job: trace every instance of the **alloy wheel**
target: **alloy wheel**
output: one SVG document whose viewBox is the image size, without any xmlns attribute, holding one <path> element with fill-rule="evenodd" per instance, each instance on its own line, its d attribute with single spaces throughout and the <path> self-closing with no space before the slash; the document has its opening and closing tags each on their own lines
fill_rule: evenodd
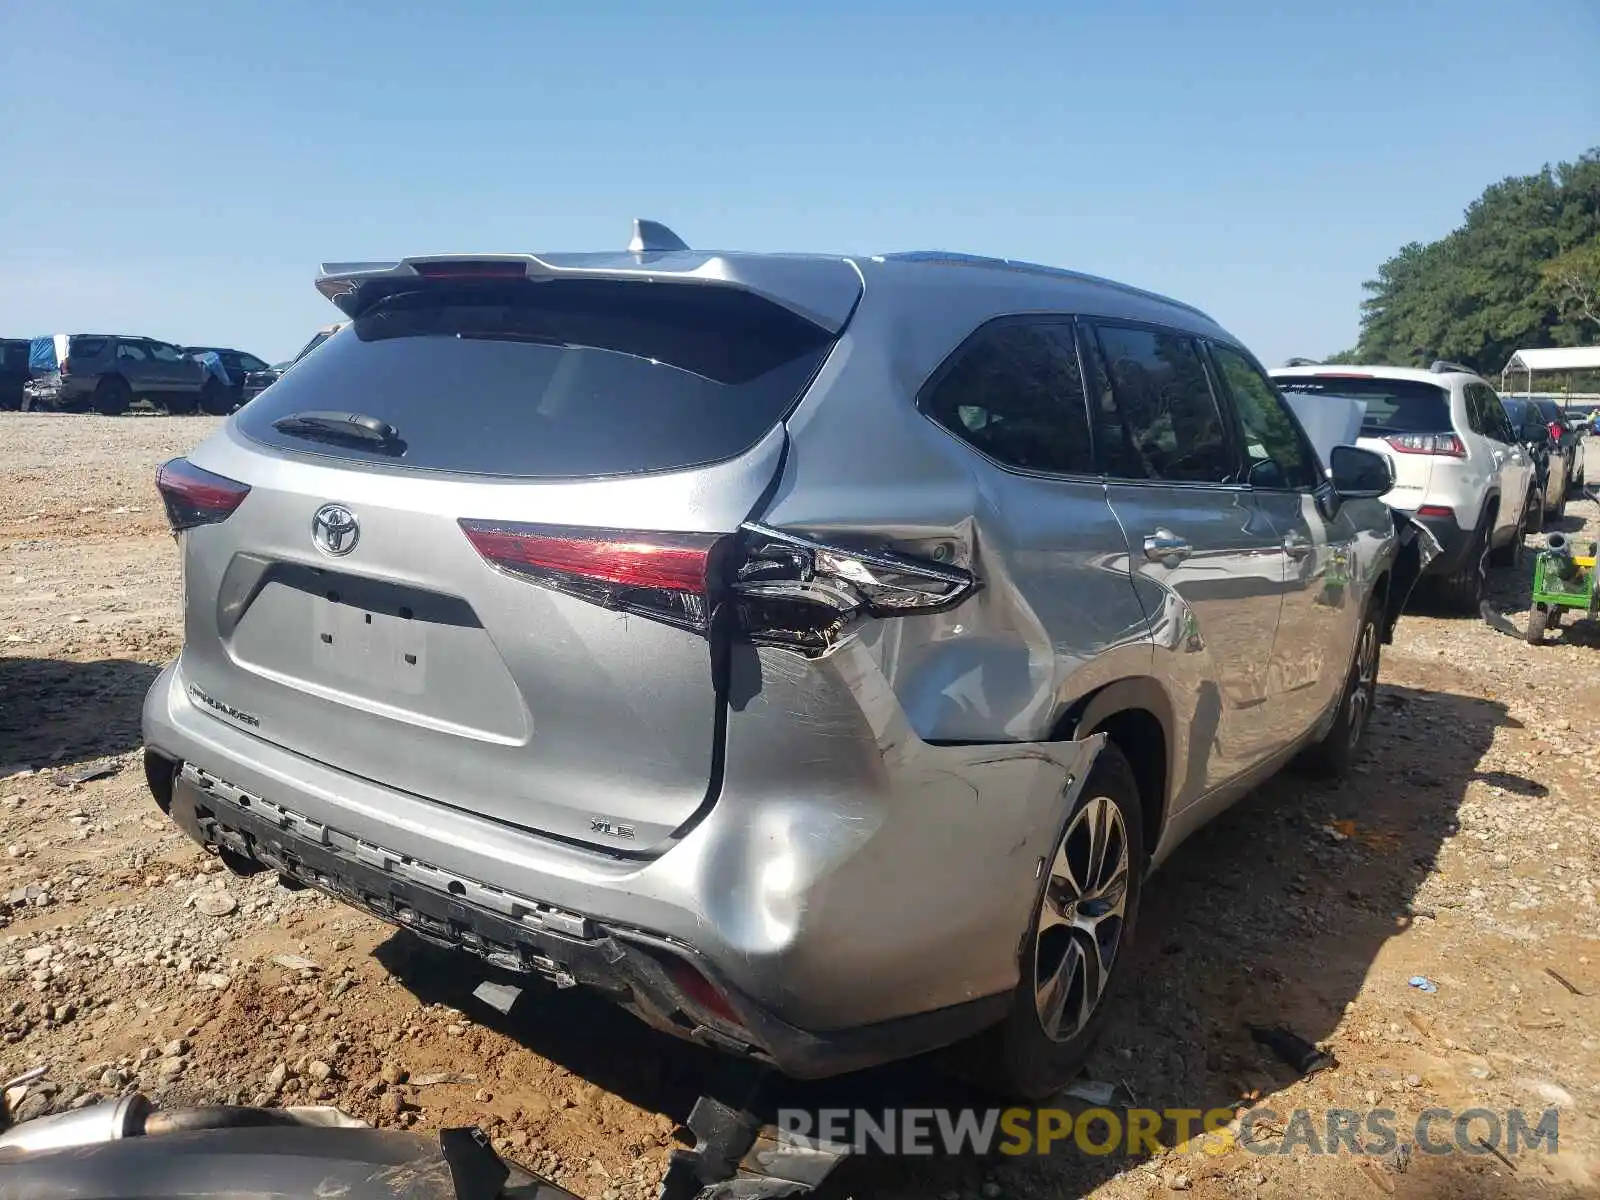
<svg viewBox="0 0 1600 1200">
<path fill-rule="evenodd" d="M 1073 815 L 1050 866 L 1038 921 L 1034 960 L 1034 999 L 1042 1031 L 1053 1041 L 1066 1042 L 1085 1028 L 1105 991 L 1124 931 L 1131 861 L 1125 822 L 1119 807 L 1108 797 L 1093 796 Z"/>
<path fill-rule="evenodd" d="M 1358 644 L 1351 688 L 1347 701 L 1349 707 L 1347 724 L 1350 748 L 1354 749 L 1359 742 L 1371 713 L 1375 691 L 1379 658 L 1377 625 L 1368 620 L 1363 625 Z"/>
</svg>

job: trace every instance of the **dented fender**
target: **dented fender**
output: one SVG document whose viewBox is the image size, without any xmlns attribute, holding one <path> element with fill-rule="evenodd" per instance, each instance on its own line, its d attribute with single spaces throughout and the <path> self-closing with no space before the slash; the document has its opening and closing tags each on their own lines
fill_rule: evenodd
<svg viewBox="0 0 1600 1200">
<path fill-rule="evenodd" d="M 1018 954 L 1037 896 L 1040 862 L 1049 856 L 1104 741 L 1103 735 L 1059 742 L 938 745 L 918 738 L 869 647 L 852 641 L 824 659 L 810 660 L 773 648 L 740 647 L 734 654 L 722 799 L 673 855 L 695 854 L 695 890 L 705 905 L 705 918 L 734 955 L 730 981 L 786 1020 L 810 1030 L 837 1029 L 948 1007 L 1009 990 L 1018 982 Z"/>
</svg>

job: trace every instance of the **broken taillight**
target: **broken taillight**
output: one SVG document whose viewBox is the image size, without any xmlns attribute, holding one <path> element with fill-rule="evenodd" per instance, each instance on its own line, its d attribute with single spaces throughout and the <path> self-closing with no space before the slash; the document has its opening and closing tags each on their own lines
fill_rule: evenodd
<svg viewBox="0 0 1600 1200">
<path fill-rule="evenodd" d="M 913 557 L 885 548 L 846 548 L 751 523 L 734 535 L 589 529 L 463 519 L 458 523 L 484 559 L 500 570 L 608 608 L 632 612 L 704 633 L 710 630 L 718 606 L 731 606 L 733 631 L 748 640 L 816 655 L 831 649 L 864 616 L 883 618 L 945 611 L 966 599 L 979 585 L 972 574 L 959 566 Z"/>
<path fill-rule="evenodd" d="M 700 631 L 709 628 L 711 559 L 719 535 L 588 529 L 516 523 L 463 520 L 459 523 L 470 542 L 491 566 L 608 608 L 635 612 Z"/>
<path fill-rule="evenodd" d="M 787 646 L 812 655 L 829 650 L 862 616 L 882 618 L 942 612 L 959 604 L 978 588 L 974 575 L 959 566 L 913 557 L 884 547 L 852 548 L 833 545 L 749 522 L 743 527 L 741 551 L 734 560 L 729 580 L 744 634 L 757 643 Z"/>
<path fill-rule="evenodd" d="M 249 486 L 198 467 L 185 458 L 179 457 L 169 461 L 158 468 L 156 484 L 163 498 L 172 532 L 176 534 L 192 527 L 221 522 L 233 513 L 249 493 Z"/>
</svg>

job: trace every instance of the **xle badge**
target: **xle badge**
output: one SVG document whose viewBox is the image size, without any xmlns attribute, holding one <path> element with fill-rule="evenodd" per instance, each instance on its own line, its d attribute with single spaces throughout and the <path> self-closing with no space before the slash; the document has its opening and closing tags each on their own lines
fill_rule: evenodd
<svg viewBox="0 0 1600 1200">
<path fill-rule="evenodd" d="M 591 818 L 591 832 L 601 834 L 605 836 L 631 840 L 635 837 L 635 830 L 631 825 L 615 823 L 601 818 Z"/>
</svg>

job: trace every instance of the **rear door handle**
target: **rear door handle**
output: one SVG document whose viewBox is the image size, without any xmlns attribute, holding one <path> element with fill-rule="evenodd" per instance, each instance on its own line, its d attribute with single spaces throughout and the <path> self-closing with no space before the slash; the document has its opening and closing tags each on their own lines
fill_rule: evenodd
<svg viewBox="0 0 1600 1200">
<path fill-rule="evenodd" d="M 1284 540 L 1283 547 L 1289 558 L 1296 559 L 1303 559 L 1313 551 L 1313 543 L 1292 532 Z"/>
<path fill-rule="evenodd" d="M 1154 533 L 1146 536 L 1143 543 L 1144 552 L 1147 560 L 1174 565 L 1192 554 L 1192 547 L 1185 539 L 1164 528 L 1158 528 Z"/>
</svg>

